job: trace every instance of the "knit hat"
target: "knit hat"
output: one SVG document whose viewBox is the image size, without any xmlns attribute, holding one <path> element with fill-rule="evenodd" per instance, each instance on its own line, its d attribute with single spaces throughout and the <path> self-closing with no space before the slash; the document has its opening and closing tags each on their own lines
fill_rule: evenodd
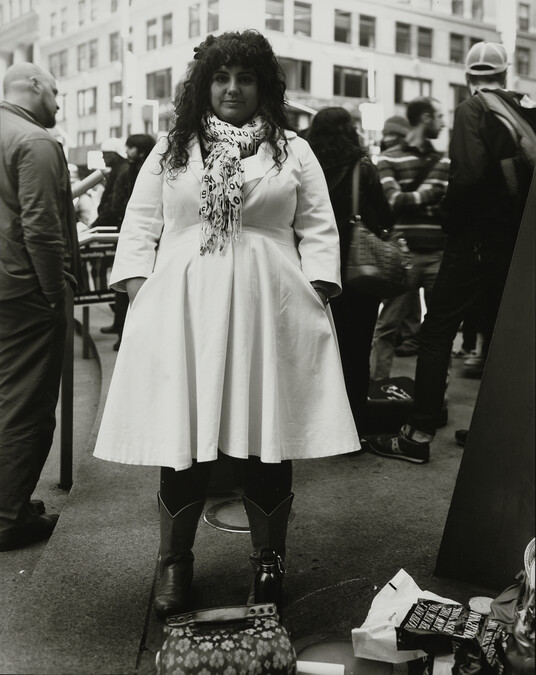
<svg viewBox="0 0 536 675">
<path fill-rule="evenodd" d="M 390 134 L 396 134 L 402 136 L 406 136 L 409 130 L 409 122 L 405 117 L 401 116 L 392 116 L 385 121 L 382 133 L 383 136 Z"/>
<path fill-rule="evenodd" d="M 472 75 L 488 75 L 502 73 L 507 69 L 507 55 L 504 46 L 498 43 L 486 42 L 478 42 L 471 47 L 467 55 L 465 65 L 465 73 Z"/>
<path fill-rule="evenodd" d="M 125 143 L 122 139 L 118 138 L 110 138 L 103 141 L 100 148 L 102 152 L 114 152 L 121 156 L 121 157 L 126 158 L 127 156 L 126 152 Z"/>
</svg>

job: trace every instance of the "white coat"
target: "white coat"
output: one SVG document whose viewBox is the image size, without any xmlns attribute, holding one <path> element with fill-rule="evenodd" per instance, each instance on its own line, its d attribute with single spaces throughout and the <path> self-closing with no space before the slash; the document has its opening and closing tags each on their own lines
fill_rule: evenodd
<svg viewBox="0 0 536 675">
<path fill-rule="evenodd" d="M 164 140 L 157 144 L 140 172 L 124 218 L 110 280 L 112 287 L 124 291 L 127 278 L 147 277 L 129 311 L 95 449 L 96 457 L 122 463 L 188 468 L 193 460 L 214 461 L 218 450 L 236 458 L 258 455 L 265 462 L 326 456 L 357 451 L 360 446 L 346 393 L 333 322 L 310 282 L 322 279 L 340 293 L 340 262 L 338 234 L 323 173 L 307 142 L 288 131 L 288 156 L 278 174 L 269 144 L 262 143 L 255 157 L 244 160 L 245 175 L 242 235 L 223 252 L 200 254 L 199 204 L 203 163 L 199 143 L 191 143 L 188 167 L 171 180 L 159 165 Z"/>
</svg>

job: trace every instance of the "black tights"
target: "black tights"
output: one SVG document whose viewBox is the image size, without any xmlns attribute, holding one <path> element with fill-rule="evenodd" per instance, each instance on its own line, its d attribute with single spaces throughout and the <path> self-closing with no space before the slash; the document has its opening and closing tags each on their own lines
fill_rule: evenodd
<svg viewBox="0 0 536 675">
<path fill-rule="evenodd" d="M 241 469 L 242 481 L 245 496 L 269 514 L 286 498 L 290 495 L 292 487 L 292 465 L 291 460 L 285 460 L 280 463 L 262 463 L 258 457 L 251 457 L 246 460 L 232 460 L 239 463 Z M 161 498 L 167 508 L 173 515 L 186 506 L 196 501 L 205 499 L 212 469 L 216 461 L 206 462 L 198 462 L 194 460 L 190 468 L 180 471 L 176 471 L 169 467 L 161 467 L 160 492 Z"/>
</svg>

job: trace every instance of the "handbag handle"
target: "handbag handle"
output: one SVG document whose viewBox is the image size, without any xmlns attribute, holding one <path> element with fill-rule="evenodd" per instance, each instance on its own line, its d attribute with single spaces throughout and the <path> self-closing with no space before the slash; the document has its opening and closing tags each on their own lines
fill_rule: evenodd
<svg viewBox="0 0 536 675">
<path fill-rule="evenodd" d="M 260 616 L 276 616 L 276 606 L 272 603 L 258 604 L 205 609 L 167 617 L 166 624 L 170 627 L 178 627 L 187 625 L 219 622 L 238 621 L 248 619 L 253 619 Z"/>
<path fill-rule="evenodd" d="M 355 220 L 359 220 L 359 198 L 360 176 L 360 160 L 358 160 L 355 165 L 353 170 L 352 181 L 352 216 Z"/>
</svg>

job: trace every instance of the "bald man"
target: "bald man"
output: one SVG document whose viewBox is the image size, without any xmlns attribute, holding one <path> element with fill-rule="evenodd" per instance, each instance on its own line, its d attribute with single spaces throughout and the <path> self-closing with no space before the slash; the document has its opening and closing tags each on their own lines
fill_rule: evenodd
<svg viewBox="0 0 536 675">
<path fill-rule="evenodd" d="M 52 445 L 66 331 L 65 296 L 76 284 L 79 266 L 76 224 L 67 165 L 61 146 L 47 130 L 55 126 L 57 86 L 53 76 L 31 62 L 12 65 L 7 71 L 3 84 L 5 100 L 0 103 L 0 551 L 15 549 L 49 537 L 58 519 L 58 514 L 46 514 L 43 503 L 31 498 Z"/>
</svg>

